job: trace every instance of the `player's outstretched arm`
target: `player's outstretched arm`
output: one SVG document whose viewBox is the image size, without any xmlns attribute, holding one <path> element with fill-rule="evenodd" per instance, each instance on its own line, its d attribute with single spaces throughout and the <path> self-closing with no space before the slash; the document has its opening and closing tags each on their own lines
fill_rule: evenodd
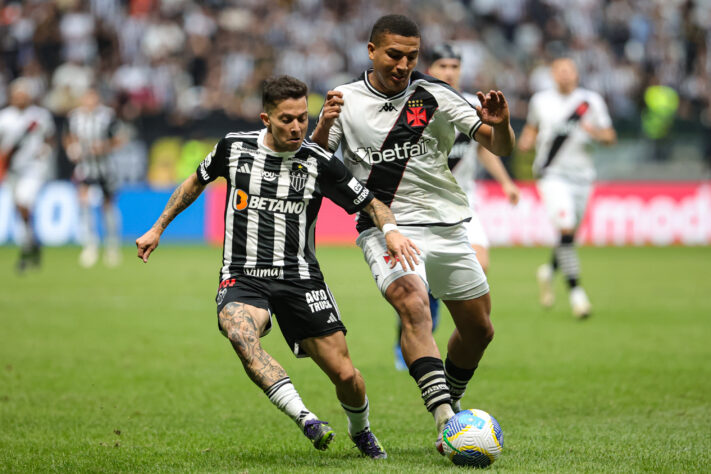
<svg viewBox="0 0 711 474">
<path fill-rule="evenodd" d="M 518 146 L 519 150 L 523 152 L 527 152 L 535 148 L 536 140 L 538 133 L 538 128 L 532 125 L 526 124 L 523 129 L 518 142 Z"/>
<path fill-rule="evenodd" d="M 377 199 L 373 199 L 364 209 L 369 215 L 378 228 L 384 233 L 388 252 L 391 258 L 391 268 L 394 268 L 399 261 L 406 272 L 408 267 L 414 271 L 416 266 L 419 262 L 417 255 L 421 254 L 417 246 L 408 238 L 401 234 L 397 228 L 395 217 L 389 207 Z"/>
<path fill-rule="evenodd" d="M 487 171 L 495 180 L 501 184 L 503 190 L 511 204 L 516 205 L 520 198 L 520 191 L 509 175 L 500 158 L 489 151 L 482 146 L 480 146 L 477 155 L 478 160 L 482 163 Z"/>
<path fill-rule="evenodd" d="M 196 174 L 193 174 L 177 187 L 169 199 L 161 215 L 151 228 L 143 235 L 136 240 L 138 254 L 138 258 L 143 260 L 144 263 L 147 262 L 150 255 L 158 245 L 161 235 L 171 221 L 181 212 L 196 200 L 206 186 L 199 182 Z"/>
<path fill-rule="evenodd" d="M 510 125 L 508 104 L 502 92 L 492 90 L 485 95 L 480 91 L 476 93 L 481 105 L 477 105 L 475 108 L 483 124 L 475 134 L 475 139 L 485 147 L 495 154 L 501 156 L 507 156 L 512 152 L 515 144 L 515 136 L 513 130 Z"/>
<path fill-rule="evenodd" d="M 340 114 L 344 102 L 342 92 L 332 90 L 327 92 L 326 98 L 321 115 L 312 135 L 311 140 L 323 148 L 329 150 L 329 132 L 334 122 Z"/>
</svg>

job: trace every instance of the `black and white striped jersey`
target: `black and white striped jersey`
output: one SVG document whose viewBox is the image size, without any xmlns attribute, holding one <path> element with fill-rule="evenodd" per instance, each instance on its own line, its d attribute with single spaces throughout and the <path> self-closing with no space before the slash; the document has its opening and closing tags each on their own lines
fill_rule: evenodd
<svg viewBox="0 0 711 474">
<path fill-rule="evenodd" d="M 448 225 L 468 220 L 472 216 L 467 198 L 448 168 L 448 157 L 458 131 L 472 138 L 482 124 L 475 109 L 456 91 L 444 82 L 418 72 L 413 72 L 409 85 L 398 94 L 388 96 L 376 90 L 369 82 L 367 70 L 358 80 L 335 88 L 343 93 L 344 105 L 329 134 L 329 149 L 334 150 L 341 146 L 345 164 L 378 198 L 390 207 L 400 225 Z M 357 227 L 360 232 L 374 225 L 369 217 L 361 212 Z"/>
<path fill-rule="evenodd" d="M 103 105 L 99 105 L 91 109 L 84 107 L 79 107 L 71 111 L 68 115 L 68 132 L 76 138 L 80 152 L 80 160 L 75 171 L 78 180 L 95 180 L 104 179 L 112 175 L 111 165 L 107 157 L 107 153 L 96 154 L 96 145 L 111 139 L 115 136 L 118 125 L 113 109 Z"/>
<path fill-rule="evenodd" d="M 339 160 L 315 144 L 305 140 L 298 151 L 275 153 L 264 144 L 266 129 L 252 132 L 231 133 L 222 138 L 198 167 L 196 172 L 199 182 L 206 184 L 221 176 L 227 180 L 228 186 L 225 207 L 225 232 L 221 280 L 242 275 L 273 279 L 323 279 L 314 251 L 314 234 L 317 216 L 324 195 L 350 213 L 360 211 L 373 199 L 374 195 L 356 179 Z"/>
</svg>

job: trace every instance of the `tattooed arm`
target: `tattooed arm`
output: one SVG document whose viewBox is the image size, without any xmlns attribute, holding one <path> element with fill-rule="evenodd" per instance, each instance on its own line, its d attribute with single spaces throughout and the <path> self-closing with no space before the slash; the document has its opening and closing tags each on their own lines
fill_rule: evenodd
<svg viewBox="0 0 711 474">
<path fill-rule="evenodd" d="M 384 232 L 389 255 L 392 258 L 390 264 L 392 269 L 400 262 L 404 271 L 408 270 L 407 265 L 414 271 L 415 267 L 419 262 L 416 256 L 421 253 L 417 246 L 411 240 L 400 233 L 396 225 L 396 220 L 389 207 L 379 200 L 375 198 L 362 209 L 367 212 L 377 227 Z"/>
<path fill-rule="evenodd" d="M 206 186 L 198 181 L 196 174 L 193 174 L 177 187 L 169 199 L 160 217 L 147 232 L 136 240 L 136 244 L 138 249 L 138 258 L 146 262 L 153 251 L 158 246 L 161 235 L 171 221 L 181 212 L 196 200 Z"/>
</svg>

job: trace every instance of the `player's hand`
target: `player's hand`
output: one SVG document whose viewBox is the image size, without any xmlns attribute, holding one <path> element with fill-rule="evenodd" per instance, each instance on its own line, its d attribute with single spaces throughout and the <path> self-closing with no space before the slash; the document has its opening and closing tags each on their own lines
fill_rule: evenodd
<svg viewBox="0 0 711 474">
<path fill-rule="evenodd" d="M 329 129 L 340 114 L 342 106 L 344 105 L 343 92 L 331 90 L 327 92 L 326 98 L 321 115 L 320 122 Z"/>
<path fill-rule="evenodd" d="M 404 271 L 408 271 L 408 266 L 413 272 L 420 260 L 416 257 L 421 253 L 418 247 L 408 238 L 403 235 L 397 230 L 391 230 L 385 234 L 385 238 L 388 252 L 391 258 L 390 264 L 390 268 L 394 268 L 399 261 Z"/>
<path fill-rule="evenodd" d="M 136 240 L 136 244 L 138 252 L 137 256 L 146 264 L 150 255 L 157 247 L 159 243 L 160 237 L 160 233 L 156 230 L 152 228 L 142 236 Z"/>
<path fill-rule="evenodd" d="M 511 182 L 510 183 L 506 183 L 502 186 L 505 194 L 510 204 L 517 205 L 520 199 L 520 191 L 518 187 L 515 183 Z"/>
<path fill-rule="evenodd" d="M 506 124 L 508 127 L 509 121 L 509 112 L 508 105 L 503 93 L 500 91 L 491 90 L 485 95 L 480 91 L 476 93 L 481 105 L 476 106 L 475 108 L 480 119 L 483 123 L 493 127 Z"/>
</svg>

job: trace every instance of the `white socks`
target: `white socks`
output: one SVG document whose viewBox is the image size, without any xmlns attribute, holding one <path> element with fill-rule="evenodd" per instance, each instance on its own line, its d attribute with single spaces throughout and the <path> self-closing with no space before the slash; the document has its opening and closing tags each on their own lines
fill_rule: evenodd
<svg viewBox="0 0 711 474">
<path fill-rule="evenodd" d="M 354 407 L 341 403 L 342 406 L 348 418 L 348 431 L 351 436 L 354 436 L 364 430 L 369 428 L 369 405 L 367 396 L 366 395 L 364 404 L 359 407 Z"/>
<path fill-rule="evenodd" d="M 299 425 L 303 430 L 305 421 L 313 419 L 317 419 L 316 415 L 309 411 L 305 406 L 300 396 L 291 382 L 289 377 L 285 377 L 266 389 L 265 393 L 273 404 L 276 406 Z"/>
</svg>

